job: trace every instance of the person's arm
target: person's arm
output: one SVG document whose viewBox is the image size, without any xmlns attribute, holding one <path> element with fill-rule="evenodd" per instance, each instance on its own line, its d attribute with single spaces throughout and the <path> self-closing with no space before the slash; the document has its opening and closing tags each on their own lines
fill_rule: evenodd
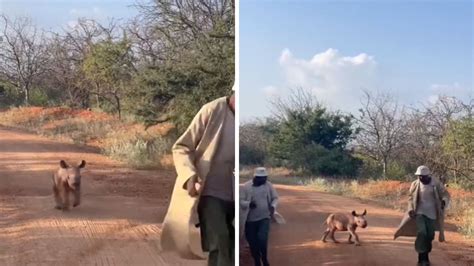
<svg viewBox="0 0 474 266">
<path fill-rule="evenodd" d="M 412 219 L 415 215 L 415 213 L 413 201 L 416 196 L 414 192 L 415 192 L 416 182 L 412 182 L 411 186 L 409 190 L 408 205 L 408 212 L 411 218 L 412 216 Z"/>
<path fill-rule="evenodd" d="M 239 192 L 239 199 L 240 207 L 245 210 L 249 208 L 250 202 L 250 200 L 248 200 L 248 195 L 247 197 L 248 190 L 247 192 L 248 188 L 246 185 L 243 185 Z"/>
<path fill-rule="evenodd" d="M 276 190 L 272 184 L 270 183 L 269 182 L 270 188 L 270 205 L 272 216 L 275 211 L 278 204 L 278 195 Z"/>
<path fill-rule="evenodd" d="M 172 150 L 174 163 L 178 176 L 184 176 L 186 181 L 183 185 L 183 189 L 187 189 L 190 196 L 194 197 L 198 195 L 196 185 L 199 181 L 199 179 L 195 163 L 195 151 L 202 137 L 208 122 L 209 112 L 205 105 L 196 115 L 189 126 L 176 142 L 173 146 Z"/>
</svg>

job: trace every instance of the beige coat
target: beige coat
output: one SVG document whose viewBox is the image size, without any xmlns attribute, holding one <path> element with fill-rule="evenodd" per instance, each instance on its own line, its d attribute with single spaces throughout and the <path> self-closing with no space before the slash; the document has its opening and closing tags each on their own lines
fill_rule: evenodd
<svg viewBox="0 0 474 266">
<path fill-rule="evenodd" d="M 394 239 L 400 236 L 416 236 L 416 224 L 415 219 L 409 217 L 408 213 L 412 210 L 416 212 L 418 205 L 418 201 L 420 186 L 420 180 L 418 179 L 412 183 L 409 192 L 408 209 L 404 216 L 400 225 L 396 231 L 394 235 Z M 439 231 L 439 236 L 438 240 L 442 243 L 445 239 L 444 232 L 444 220 L 445 212 L 441 206 L 441 201 L 444 200 L 447 206 L 449 203 L 450 198 L 449 194 L 442 183 L 437 180 L 433 178 L 433 182 L 435 182 L 434 191 L 434 198 L 437 210 L 436 230 Z"/>
<path fill-rule="evenodd" d="M 166 216 L 164 220 L 161 238 L 161 245 L 164 250 L 175 250 L 179 252 L 181 256 L 191 258 L 195 257 L 206 258 L 207 254 L 202 251 L 200 231 L 196 226 L 199 222 L 197 211 L 197 206 L 199 197 L 190 197 L 186 189 L 186 183 L 190 180 L 198 180 L 201 185 L 201 191 L 205 186 L 205 181 L 210 169 L 211 163 L 221 136 L 224 123 L 228 117 L 229 112 L 225 108 L 229 108 L 226 97 L 222 97 L 209 103 L 204 106 L 195 117 L 188 128 L 173 146 L 173 159 L 177 173 L 177 177 Z"/>
<path fill-rule="evenodd" d="M 245 224 L 247 220 L 248 214 L 250 210 L 251 194 L 252 184 L 252 180 L 240 185 L 239 194 L 239 229 L 240 227 L 239 233 L 241 240 L 243 236 Z M 269 195 L 269 204 L 275 208 L 275 212 L 272 218 L 272 222 L 275 222 L 279 224 L 284 224 L 286 222 L 282 215 L 276 211 L 278 203 L 278 199 L 271 200 Z M 264 185 L 268 186 L 269 194 L 276 194 L 275 189 L 271 183 L 268 182 Z"/>
</svg>

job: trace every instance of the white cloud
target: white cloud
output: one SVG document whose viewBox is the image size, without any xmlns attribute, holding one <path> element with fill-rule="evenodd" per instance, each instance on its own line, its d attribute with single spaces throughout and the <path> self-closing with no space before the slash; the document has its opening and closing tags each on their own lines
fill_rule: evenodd
<svg viewBox="0 0 474 266">
<path fill-rule="evenodd" d="M 71 28 L 75 28 L 78 24 L 78 21 L 76 20 L 71 20 L 67 22 L 67 26 Z"/>
<path fill-rule="evenodd" d="M 465 86 L 458 82 L 454 82 L 450 84 L 445 84 L 435 83 L 431 85 L 428 91 L 431 95 L 426 99 L 430 103 L 435 103 L 439 98 L 439 96 L 448 96 L 455 97 L 461 99 L 468 99 L 473 97 L 473 90 L 467 86 Z"/>
<path fill-rule="evenodd" d="M 107 16 L 105 12 L 100 8 L 96 6 L 93 6 L 89 8 L 73 8 L 69 10 L 69 14 L 71 18 L 67 23 L 67 26 L 72 28 L 76 27 L 78 23 L 78 19 L 81 18 L 93 19 L 99 21 L 105 20 Z"/>
<path fill-rule="evenodd" d="M 92 6 L 91 8 L 73 8 L 69 10 L 69 14 L 71 18 L 72 19 L 68 22 L 68 26 L 72 21 L 76 21 L 79 18 L 87 18 L 99 20 L 106 18 L 106 15 L 104 11 L 100 8 L 96 6 Z"/>
<path fill-rule="evenodd" d="M 90 8 L 73 8 L 69 10 L 69 14 L 74 17 L 81 17 L 85 16 L 85 17 L 101 15 L 103 13 L 101 9 L 102 8 L 96 7 L 98 6 L 94 6 Z"/>
<path fill-rule="evenodd" d="M 451 92 L 454 90 L 455 91 L 463 90 L 462 86 L 457 82 L 452 83 L 454 84 L 436 84 L 436 83 L 431 85 L 431 90 L 436 93 Z"/>
<path fill-rule="evenodd" d="M 427 102 L 430 104 L 434 104 L 437 103 L 439 99 L 439 95 L 431 95 L 427 98 Z"/>
<path fill-rule="evenodd" d="M 261 90 L 264 92 L 265 96 L 270 97 L 276 96 L 279 95 L 279 89 L 274 86 L 270 85 L 265 87 Z"/>
<path fill-rule="evenodd" d="M 373 56 L 363 53 L 353 56 L 344 56 L 336 49 L 330 48 L 325 51 L 314 55 L 311 59 L 301 59 L 294 56 L 289 49 L 284 49 L 281 54 L 278 62 L 284 71 L 287 84 L 290 87 L 302 87 L 313 91 L 320 101 L 333 107 L 345 110 L 350 110 L 359 103 L 359 95 L 363 89 L 372 90 L 375 83 L 375 73 L 377 64 Z"/>
</svg>

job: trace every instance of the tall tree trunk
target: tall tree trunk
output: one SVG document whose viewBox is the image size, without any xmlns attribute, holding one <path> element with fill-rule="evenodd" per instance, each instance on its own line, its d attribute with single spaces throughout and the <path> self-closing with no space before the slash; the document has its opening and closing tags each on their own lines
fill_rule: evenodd
<svg viewBox="0 0 474 266">
<path fill-rule="evenodd" d="M 382 160 L 384 161 L 382 161 L 383 171 L 383 178 L 386 179 L 387 175 L 387 162 L 388 160 L 385 156 Z"/>
<path fill-rule="evenodd" d="M 25 100 L 24 104 L 27 106 L 29 106 L 30 102 L 30 90 L 28 86 L 26 86 L 28 85 L 24 86 L 25 97 L 24 102 Z"/>
<path fill-rule="evenodd" d="M 100 91 L 100 87 L 98 83 L 95 83 L 96 89 L 97 92 L 95 96 L 96 96 L 96 106 L 98 109 L 102 109 L 101 108 L 100 96 L 99 96 L 101 92 Z"/>
<path fill-rule="evenodd" d="M 454 164 L 453 174 L 454 176 L 454 183 L 456 183 L 457 185 L 458 179 L 458 160 L 457 158 L 453 158 Z"/>
<path fill-rule="evenodd" d="M 121 121 L 121 105 L 120 98 L 116 95 L 114 95 L 115 101 L 116 101 L 116 105 L 118 113 L 119 118 Z"/>
</svg>

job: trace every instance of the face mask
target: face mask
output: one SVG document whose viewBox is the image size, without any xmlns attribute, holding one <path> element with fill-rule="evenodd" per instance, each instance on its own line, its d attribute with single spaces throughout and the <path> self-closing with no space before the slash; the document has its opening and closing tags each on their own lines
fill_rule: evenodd
<svg viewBox="0 0 474 266">
<path fill-rule="evenodd" d="M 431 180 L 431 177 L 429 176 L 419 176 L 420 181 L 425 185 L 429 184 Z"/>
<path fill-rule="evenodd" d="M 267 179 L 267 177 L 254 177 L 253 182 L 253 186 L 260 186 L 266 183 Z"/>
</svg>

